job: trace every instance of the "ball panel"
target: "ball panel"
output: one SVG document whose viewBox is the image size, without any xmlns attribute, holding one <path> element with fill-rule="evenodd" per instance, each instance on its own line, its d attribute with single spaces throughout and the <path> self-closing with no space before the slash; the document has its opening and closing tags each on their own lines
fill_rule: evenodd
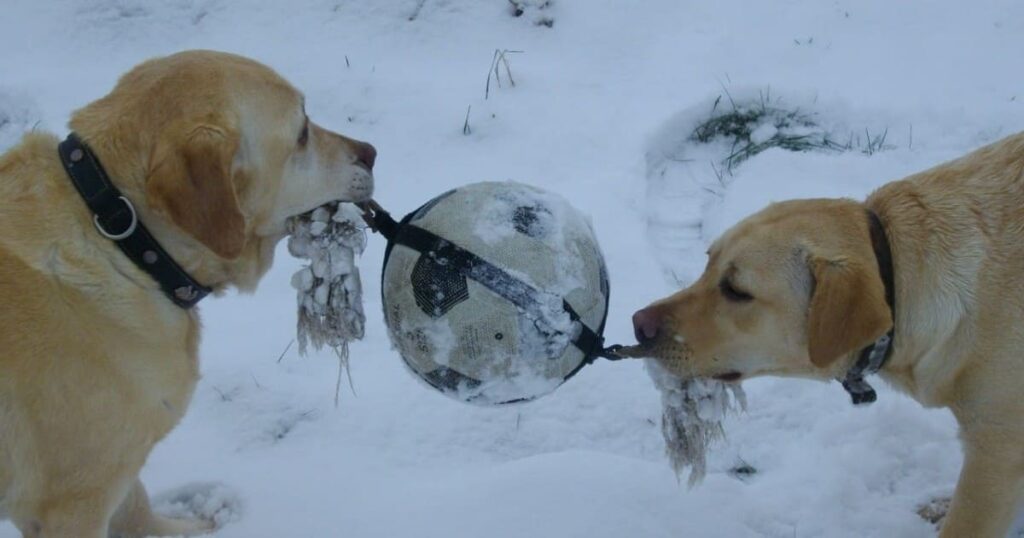
<svg viewBox="0 0 1024 538">
<path fill-rule="evenodd" d="M 551 212 L 547 207 L 540 205 L 522 205 L 514 209 L 512 219 L 515 231 L 535 239 L 540 239 L 551 233 L 553 226 L 553 216 Z"/>
<path fill-rule="evenodd" d="M 423 312 L 433 318 L 438 318 L 445 314 L 455 305 L 468 299 L 467 278 L 450 265 L 443 265 L 438 263 L 429 256 L 421 255 L 414 265 L 410 277 L 410 284 L 417 304 Z"/>
<path fill-rule="evenodd" d="M 438 364 L 446 364 L 456 348 L 456 339 L 447 320 L 443 318 L 432 318 L 419 307 L 409 276 L 421 253 L 401 245 L 394 245 L 388 258 L 383 277 L 383 292 L 385 319 L 393 344 L 414 370 L 421 373 L 436 369 Z"/>
<path fill-rule="evenodd" d="M 471 378 L 447 367 L 441 366 L 434 370 L 422 374 L 422 377 L 430 384 L 436 388 L 446 391 L 474 391 L 483 383 L 479 380 Z"/>
</svg>

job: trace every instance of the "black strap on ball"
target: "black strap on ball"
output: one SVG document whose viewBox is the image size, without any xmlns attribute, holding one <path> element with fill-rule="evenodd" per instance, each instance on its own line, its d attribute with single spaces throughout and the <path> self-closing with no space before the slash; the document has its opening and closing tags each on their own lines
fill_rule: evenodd
<svg viewBox="0 0 1024 538">
<path fill-rule="evenodd" d="M 412 212 L 399 222 L 395 221 L 388 212 L 373 201 L 360 206 L 364 212 L 363 217 L 370 228 L 384 236 L 388 240 L 385 261 L 395 243 L 415 250 L 436 260 L 443 260 L 461 274 L 477 282 L 536 318 L 541 318 L 546 304 L 541 299 L 545 293 L 524 282 L 497 266 L 429 231 L 409 223 L 417 211 Z M 562 298 L 562 303 L 571 320 L 579 327 L 579 332 L 572 341 L 573 345 L 583 352 L 586 358 L 583 364 L 589 364 L 599 357 L 615 360 L 626 358 L 616 353 L 621 346 L 604 347 L 604 338 L 585 324 L 570 304 Z M 569 374 L 570 378 L 579 369 Z M 599 330 L 603 330 L 603 321 Z"/>
</svg>

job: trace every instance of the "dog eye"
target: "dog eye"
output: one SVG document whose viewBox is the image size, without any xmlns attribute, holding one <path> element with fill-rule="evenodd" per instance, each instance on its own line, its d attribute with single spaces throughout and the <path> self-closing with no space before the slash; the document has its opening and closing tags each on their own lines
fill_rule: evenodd
<svg viewBox="0 0 1024 538">
<path fill-rule="evenodd" d="M 736 289 L 728 279 L 723 279 L 719 285 L 721 292 L 726 299 L 733 302 L 747 302 L 752 301 L 754 297 L 749 293 Z"/>
<path fill-rule="evenodd" d="M 308 117 L 305 123 L 297 141 L 299 146 L 305 146 L 308 141 L 309 132 Z"/>
</svg>

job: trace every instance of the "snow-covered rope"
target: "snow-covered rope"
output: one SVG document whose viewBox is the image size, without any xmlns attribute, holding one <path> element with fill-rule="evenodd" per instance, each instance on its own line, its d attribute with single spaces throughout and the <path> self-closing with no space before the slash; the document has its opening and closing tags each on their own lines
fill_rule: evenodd
<svg viewBox="0 0 1024 538">
<path fill-rule="evenodd" d="M 689 466 L 688 486 L 692 487 L 702 481 L 706 473 L 706 452 L 714 442 L 724 439 L 725 433 L 721 423 L 729 412 L 744 410 L 746 406 L 745 394 L 739 383 L 727 383 L 713 379 L 691 378 L 685 379 L 672 374 L 655 359 L 650 359 L 650 351 L 643 345 L 622 346 L 616 345 L 604 349 L 605 356 L 610 359 L 645 358 L 646 368 L 656 387 L 660 391 L 663 409 L 662 414 L 662 431 L 670 464 L 678 476 Z"/>
<path fill-rule="evenodd" d="M 663 406 L 662 431 L 670 464 L 678 477 L 686 467 L 691 468 L 687 483 L 691 487 L 701 482 L 706 474 L 706 453 L 711 444 L 724 438 L 723 420 L 728 412 L 746 409 L 745 395 L 740 385 L 708 379 L 682 379 L 670 373 L 655 360 L 649 358 L 646 362 L 648 372 L 660 392 Z"/>
<path fill-rule="evenodd" d="M 297 337 L 300 353 L 304 354 L 310 342 L 317 351 L 327 346 L 334 350 L 339 360 L 339 372 L 335 398 L 337 402 L 342 370 L 347 372 L 349 350 L 347 344 L 364 336 L 365 316 L 362 304 L 362 288 L 355 256 L 363 252 L 366 242 L 365 226 L 359 210 L 354 206 L 342 203 L 323 206 L 309 213 L 290 219 L 288 225 L 290 236 L 288 243 L 289 252 L 296 257 L 307 259 L 311 262 L 294 274 L 290 282 L 297 291 L 298 307 Z"/>
</svg>

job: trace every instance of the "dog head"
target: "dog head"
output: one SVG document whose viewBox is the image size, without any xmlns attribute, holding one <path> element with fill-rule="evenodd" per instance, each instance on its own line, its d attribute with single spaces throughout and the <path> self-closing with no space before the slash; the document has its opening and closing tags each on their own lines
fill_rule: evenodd
<svg viewBox="0 0 1024 538">
<path fill-rule="evenodd" d="M 139 206 L 140 216 L 184 267 L 206 274 L 206 281 L 223 279 L 244 289 L 251 289 L 271 263 L 274 245 L 285 235 L 287 219 L 332 201 L 365 201 L 372 195 L 375 148 L 325 129 L 308 119 L 303 95 L 270 68 L 243 57 L 212 51 L 189 51 L 145 62 L 124 75 L 110 94 L 75 113 L 70 125 L 92 146 L 121 189 Z"/>
<path fill-rule="evenodd" d="M 692 286 L 636 312 L 633 319 L 638 340 L 654 358 L 679 377 L 711 377 L 729 381 L 765 374 L 822 378 L 834 376 L 838 360 L 873 342 L 890 328 L 892 321 L 871 241 L 869 223 L 863 205 L 849 200 L 799 200 L 775 204 L 735 225 L 711 245 L 706 271 Z"/>
</svg>

